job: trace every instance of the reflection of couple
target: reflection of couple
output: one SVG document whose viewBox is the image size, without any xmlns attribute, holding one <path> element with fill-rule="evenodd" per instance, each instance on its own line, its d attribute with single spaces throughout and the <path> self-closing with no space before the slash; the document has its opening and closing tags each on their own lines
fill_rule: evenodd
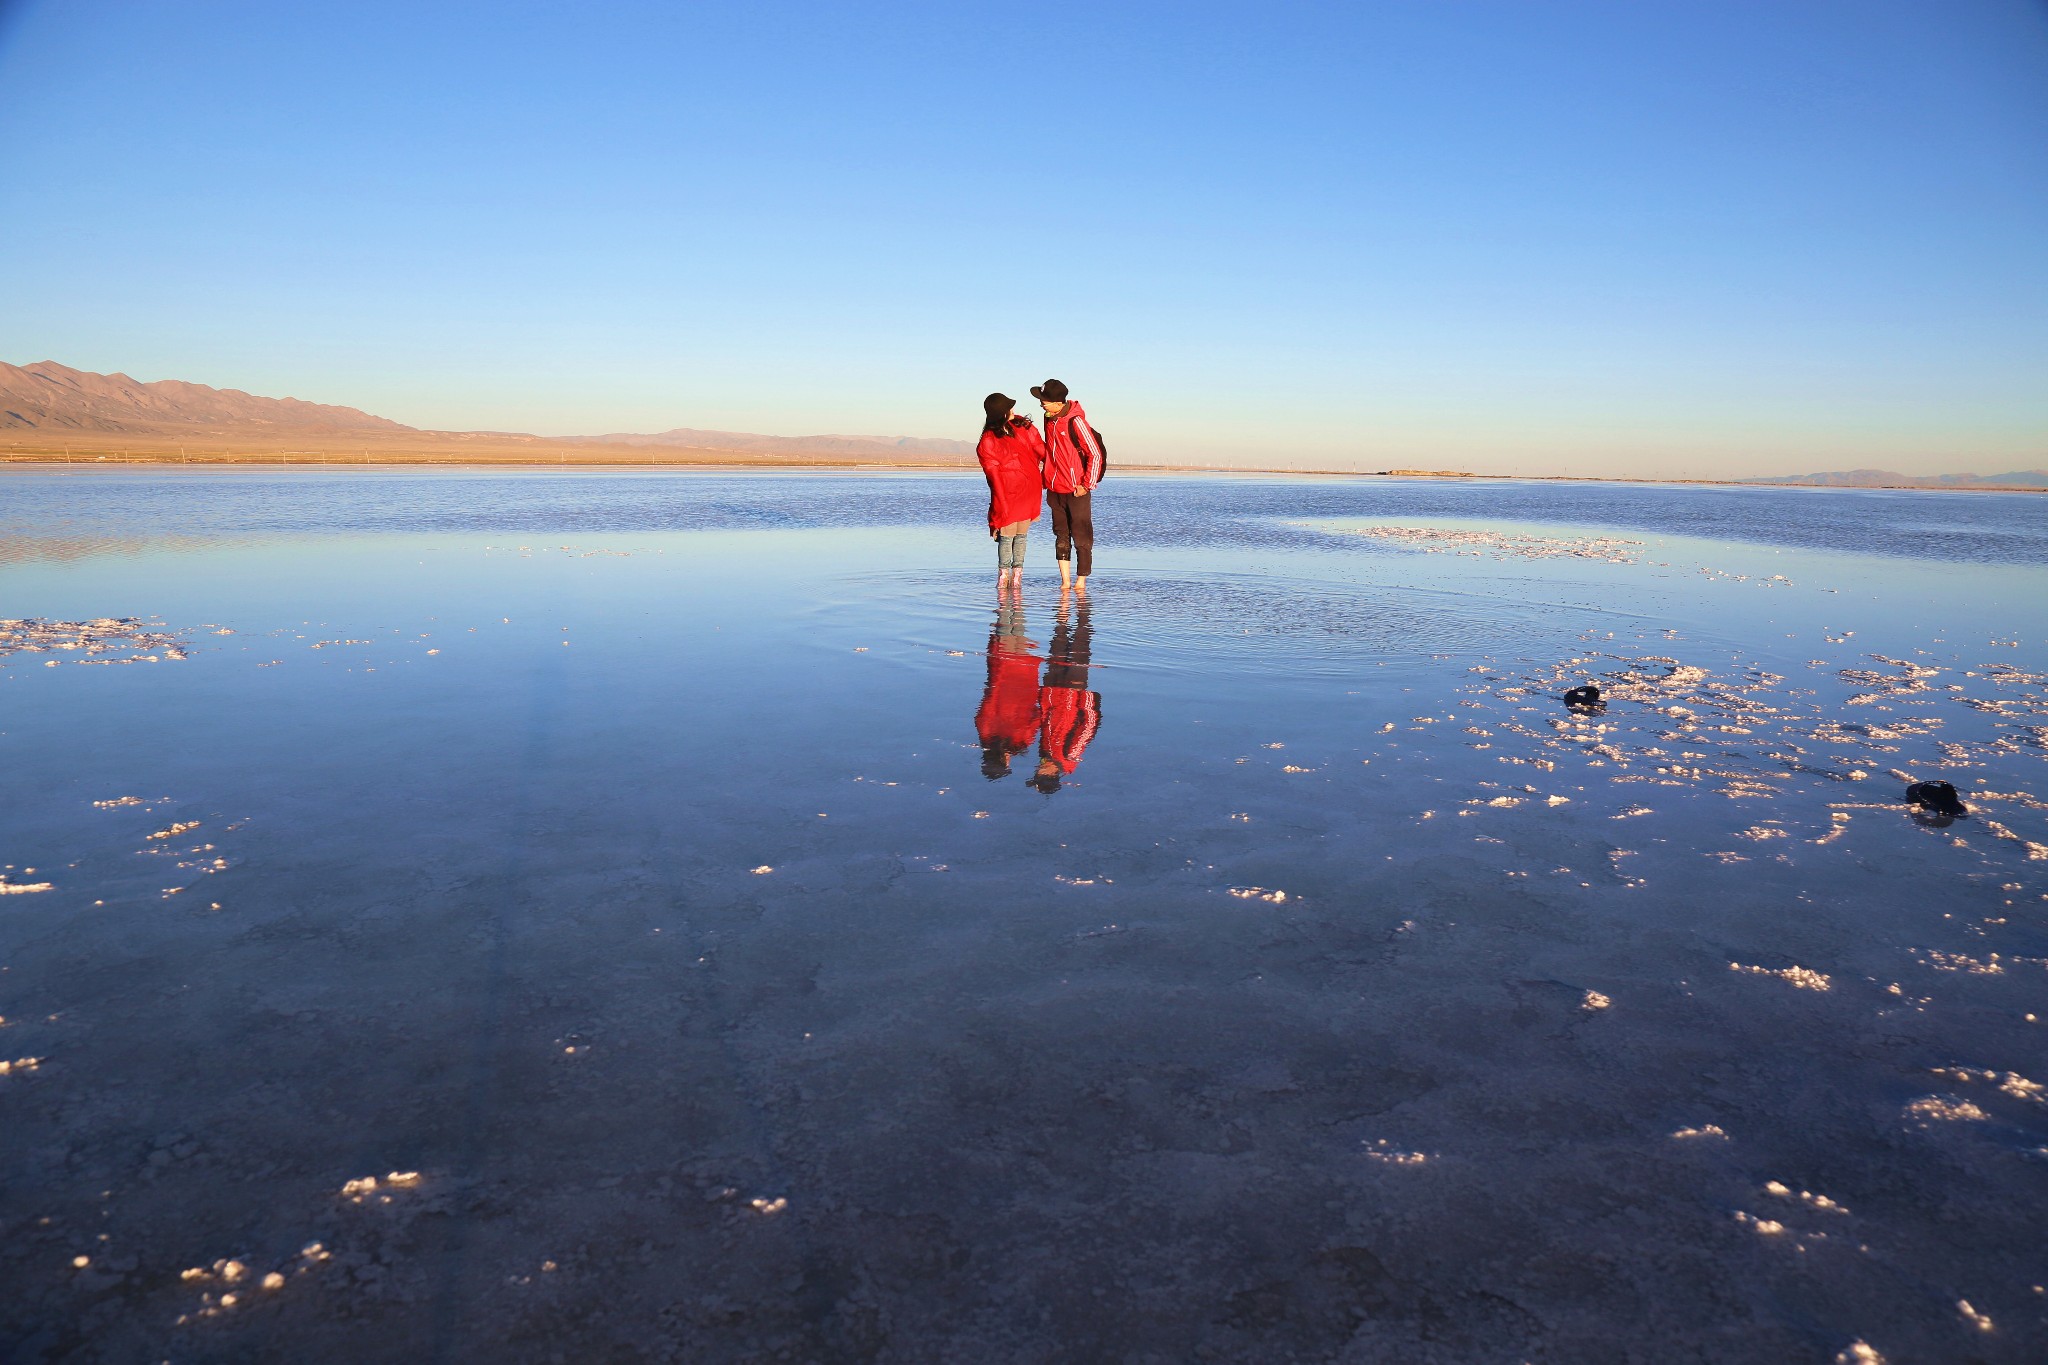
<svg viewBox="0 0 2048 1365">
<path fill-rule="evenodd" d="M 1006 599 L 992 630 L 987 653 L 987 684 L 975 719 L 983 750 L 982 771 L 992 782 L 1010 776 L 1012 760 L 1036 742 L 1040 759 L 1030 784 L 1047 795 L 1059 790 L 1062 779 L 1073 772 L 1101 724 L 1101 696 L 1088 688 L 1091 639 L 1088 605 L 1084 599 L 1073 613 L 1062 604 L 1041 680 L 1034 643 L 1026 638 L 1022 602 Z"/>
<path fill-rule="evenodd" d="M 1049 506 L 1063 591 L 1085 592 L 1092 565 L 1093 534 L 1091 493 L 1105 473 L 1106 459 L 1101 439 L 1063 382 L 1051 379 L 1030 389 L 1046 416 L 1043 437 L 1026 417 L 1014 414 L 1015 400 L 999 392 L 988 395 L 984 403 L 985 425 L 976 451 L 990 486 L 989 530 L 997 545 L 1000 593 L 1020 590 L 1027 535 L 1043 504 Z"/>
</svg>

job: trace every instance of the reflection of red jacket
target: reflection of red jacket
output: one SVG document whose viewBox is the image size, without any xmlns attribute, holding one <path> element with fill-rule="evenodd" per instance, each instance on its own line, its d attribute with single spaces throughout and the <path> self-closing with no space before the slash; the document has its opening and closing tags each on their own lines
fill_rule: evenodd
<svg viewBox="0 0 2048 1365">
<path fill-rule="evenodd" d="M 993 637 L 988 654 L 988 673 L 984 696 L 975 719 L 982 745 L 1000 744 L 1011 753 L 1021 753 L 1031 745 L 1040 728 L 1039 660 L 1024 649 L 1006 643 L 1003 637 Z"/>
<path fill-rule="evenodd" d="M 1100 726 L 1101 706 L 1100 693 L 1073 688 L 1049 686 L 1040 689 L 1037 699 L 1041 713 L 1040 754 L 1054 761 L 1065 773 L 1072 773 Z"/>
<path fill-rule="evenodd" d="M 976 451 L 990 486 L 989 526 L 992 531 L 1009 524 L 1037 520 L 1042 504 L 1041 466 L 1045 448 L 1042 438 L 1027 418 L 1012 416 L 1009 436 L 983 432 Z"/>
<path fill-rule="evenodd" d="M 1049 420 L 1043 442 L 1045 450 L 1043 461 L 1044 487 L 1050 491 L 1065 494 L 1090 492 L 1101 480 L 1105 465 L 1102 449 L 1081 405 L 1070 401 L 1058 416 Z"/>
</svg>

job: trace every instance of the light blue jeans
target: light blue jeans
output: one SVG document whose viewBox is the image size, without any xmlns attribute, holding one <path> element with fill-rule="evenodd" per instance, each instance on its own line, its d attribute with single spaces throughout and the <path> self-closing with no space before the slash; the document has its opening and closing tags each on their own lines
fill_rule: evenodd
<svg viewBox="0 0 2048 1365">
<path fill-rule="evenodd" d="M 998 567 L 999 571 L 1021 570 L 1024 564 L 1027 540 L 1031 522 L 1021 521 L 999 528 L 996 539 Z"/>
</svg>

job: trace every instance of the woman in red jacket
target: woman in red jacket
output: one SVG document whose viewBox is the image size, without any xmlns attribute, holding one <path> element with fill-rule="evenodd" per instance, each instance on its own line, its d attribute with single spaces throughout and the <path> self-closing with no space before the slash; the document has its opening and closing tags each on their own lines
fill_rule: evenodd
<svg viewBox="0 0 2048 1365">
<path fill-rule="evenodd" d="M 1012 760 L 1038 741 L 1040 726 L 1040 661 L 1033 642 L 1026 637 L 1021 595 L 1002 602 L 988 642 L 986 684 L 975 722 L 983 753 L 982 772 L 991 782 L 1010 776 Z"/>
<path fill-rule="evenodd" d="M 994 392 L 984 399 L 985 425 L 976 451 L 990 487 L 989 530 L 997 545 L 999 591 L 1020 589 L 1027 535 L 1042 506 L 1043 441 L 1028 419 L 1014 414 L 1015 400 Z"/>
</svg>

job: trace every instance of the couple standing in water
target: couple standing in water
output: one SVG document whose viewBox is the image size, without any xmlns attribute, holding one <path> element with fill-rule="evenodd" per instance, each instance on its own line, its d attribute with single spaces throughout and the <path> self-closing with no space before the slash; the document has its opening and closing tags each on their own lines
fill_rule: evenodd
<svg viewBox="0 0 2048 1365">
<path fill-rule="evenodd" d="M 1106 470 L 1103 442 L 1063 382 L 1051 379 L 1029 390 L 1044 412 L 1045 430 L 1042 437 L 1028 418 L 1015 414 L 1016 400 L 996 392 L 984 399 L 985 423 L 976 451 L 990 487 L 989 530 L 996 543 L 1000 593 L 1020 591 L 1027 536 L 1043 505 L 1049 505 L 1063 595 L 1071 590 L 1085 595 L 1093 549 L 1092 494 Z"/>
</svg>

